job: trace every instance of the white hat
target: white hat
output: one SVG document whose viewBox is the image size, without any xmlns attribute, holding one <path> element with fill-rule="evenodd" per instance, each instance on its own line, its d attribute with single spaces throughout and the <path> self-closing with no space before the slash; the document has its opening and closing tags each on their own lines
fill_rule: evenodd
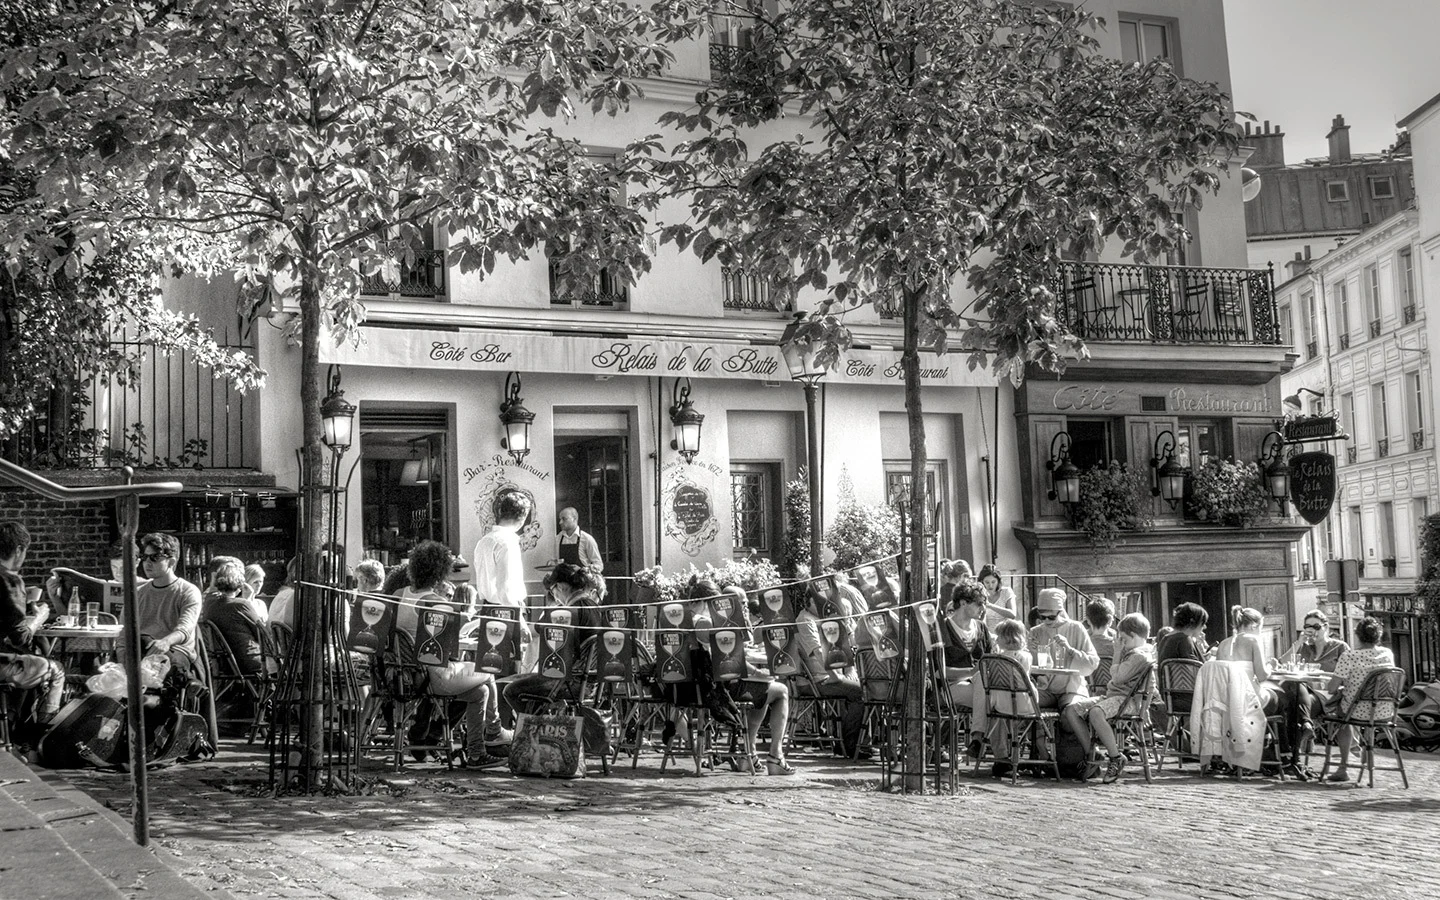
<svg viewBox="0 0 1440 900">
<path fill-rule="evenodd" d="M 1057 588 L 1046 588 L 1039 591 L 1036 603 L 1036 609 L 1040 611 L 1063 611 L 1065 606 L 1066 594 L 1064 590 Z"/>
</svg>

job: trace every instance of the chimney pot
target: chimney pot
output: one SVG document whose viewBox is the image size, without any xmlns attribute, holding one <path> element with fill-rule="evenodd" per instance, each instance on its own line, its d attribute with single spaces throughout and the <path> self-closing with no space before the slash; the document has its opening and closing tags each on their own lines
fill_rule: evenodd
<svg viewBox="0 0 1440 900">
<path fill-rule="evenodd" d="M 1331 129 L 1327 136 L 1329 144 L 1329 161 L 1333 164 L 1351 162 L 1351 154 L 1349 132 L 1349 126 L 1345 124 L 1343 116 L 1337 114 L 1334 118 Z"/>
</svg>

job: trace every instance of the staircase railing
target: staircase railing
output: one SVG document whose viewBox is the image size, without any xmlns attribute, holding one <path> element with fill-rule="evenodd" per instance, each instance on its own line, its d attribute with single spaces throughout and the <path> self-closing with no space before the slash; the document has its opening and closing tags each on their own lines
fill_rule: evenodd
<svg viewBox="0 0 1440 900">
<path fill-rule="evenodd" d="M 138 524 L 139 498 L 180 493 L 183 486 L 177 482 L 133 483 L 134 469 L 128 466 L 123 468 L 126 484 L 70 487 L 55 483 L 23 467 L 0 459 L 0 479 L 54 501 L 116 499 L 117 517 L 122 537 L 124 560 L 123 597 L 125 669 L 127 681 L 127 716 L 133 808 L 132 824 L 136 843 L 141 846 L 148 846 L 148 795 L 145 736 L 139 665 L 141 651 L 135 595 L 135 570 L 134 545 Z"/>
</svg>

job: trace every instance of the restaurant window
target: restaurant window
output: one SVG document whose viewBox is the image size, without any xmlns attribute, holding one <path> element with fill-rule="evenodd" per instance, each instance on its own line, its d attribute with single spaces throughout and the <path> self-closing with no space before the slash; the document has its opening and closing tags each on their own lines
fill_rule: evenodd
<svg viewBox="0 0 1440 900">
<path fill-rule="evenodd" d="M 1122 15 L 1119 19 L 1122 61 L 1129 63 L 1147 63 L 1155 59 L 1166 59 L 1178 70 L 1179 56 L 1174 38 L 1173 21 Z"/>
<path fill-rule="evenodd" d="M 926 496 L 925 523 L 926 531 L 938 541 L 940 547 L 949 547 L 948 522 L 949 516 L 945 514 L 944 502 L 948 495 L 948 484 L 946 464 L 944 460 L 928 460 L 926 468 Z M 893 459 L 884 461 L 886 493 L 886 504 L 893 508 L 898 504 L 908 504 L 912 480 L 909 459 Z M 937 504 L 941 504 L 938 519 L 936 513 Z"/>
<path fill-rule="evenodd" d="M 1224 424 L 1218 420 L 1181 420 L 1178 425 L 1176 435 L 1176 461 L 1181 465 L 1195 471 L 1213 459 L 1222 459 L 1229 455 Z"/>
<path fill-rule="evenodd" d="M 1070 437 L 1070 458 L 1072 463 L 1082 471 L 1093 467 L 1106 465 L 1111 461 L 1125 462 L 1124 441 L 1116 435 L 1122 421 L 1118 419 L 1083 419 L 1069 418 L 1066 425 L 1066 430 Z"/>
<path fill-rule="evenodd" d="M 766 463 L 732 463 L 730 471 L 733 526 L 733 551 L 737 558 L 748 557 L 752 551 L 764 558 L 772 558 L 776 550 L 779 532 L 779 481 L 776 464 Z"/>
<path fill-rule="evenodd" d="M 1393 199 L 1395 195 L 1394 182 L 1392 176 L 1369 176 L 1369 187 L 1371 199 Z"/>
<path fill-rule="evenodd" d="M 1348 184 L 1344 181 L 1329 181 L 1325 183 L 1327 201 L 1332 202 L 1343 202 L 1348 201 Z"/>
</svg>

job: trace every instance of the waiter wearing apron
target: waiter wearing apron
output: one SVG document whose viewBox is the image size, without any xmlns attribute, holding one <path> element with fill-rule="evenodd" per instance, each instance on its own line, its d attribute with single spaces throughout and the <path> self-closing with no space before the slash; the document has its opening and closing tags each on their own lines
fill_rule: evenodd
<svg viewBox="0 0 1440 900">
<path fill-rule="evenodd" d="M 559 513 L 559 529 L 557 537 L 557 556 L 559 561 L 583 567 L 596 576 L 603 576 L 603 562 L 597 543 L 593 537 L 578 527 L 578 511 L 572 507 L 566 507 Z"/>
</svg>

